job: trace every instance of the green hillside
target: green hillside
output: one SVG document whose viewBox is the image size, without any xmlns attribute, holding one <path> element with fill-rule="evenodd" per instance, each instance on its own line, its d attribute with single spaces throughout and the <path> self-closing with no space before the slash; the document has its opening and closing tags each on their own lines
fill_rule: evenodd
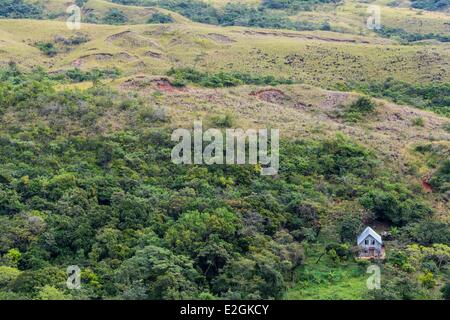
<svg viewBox="0 0 450 320">
<path fill-rule="evenodd" d="M 21 299 L 45 300 L 94 299 L 351 299 L 449 299 L 450 213 L 450 54 L 448 8 L 445 1 L 321 1 L 272 0 L 268 1 L 100 0 L 77 1 L 82 13 L 81 30 L 68 29 L 66 8 L 76 1 L 43 0 L 16 1 L 0 0 L 0 289 L 0 300 Z M 224 133 L 231 128 L 280 130 L 280 168 L 275 176 L 261 176 L 261 165 L 176 165 L 171 160 L 173 131 L 182 127 L 192 131 L 195 120 L 202 120 L 204 130 L 215 127 Z M 356 237 L 368 225 L 384 236 L 386 259 L 371 261 L 357 258 Z M 377 31 L 365 28 L 369 4 L 381 5 L 383 29 Z M 369 290 L 366 284 L 369 263 L 381 267 L 381 289 Z M 74 265 L 81 268 L 81 289 L 68 289 L 66 267 Z"/>
</svg>

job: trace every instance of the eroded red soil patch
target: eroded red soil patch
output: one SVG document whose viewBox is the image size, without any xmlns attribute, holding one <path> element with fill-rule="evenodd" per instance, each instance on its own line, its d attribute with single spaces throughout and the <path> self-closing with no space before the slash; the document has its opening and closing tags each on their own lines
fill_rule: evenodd
<svg viewBox="0 0 450 320">
<path fill-rule="evenodd" d="M 160 79 L 152 81 L 153 85 L 154 83 L 158 89 L 159 90 L 165 92 L 169 92 L 180 91 L 180 89 L 172 85 L 169 80 L 165 79 Z"/>
<path fill-rule="evenodd" d="M 424 178 L 423 176 L 421 183 L 423 188 L 425 192 L 430 193 L 433 191 L 432 188 L 431 184 L 429 182 L 429 176 L 425 176 Z"/>
</svg>

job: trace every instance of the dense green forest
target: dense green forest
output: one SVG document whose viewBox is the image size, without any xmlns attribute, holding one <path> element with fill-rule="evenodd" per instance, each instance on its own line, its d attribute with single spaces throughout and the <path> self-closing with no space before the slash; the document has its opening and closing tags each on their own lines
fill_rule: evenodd
<svg viewBox="0 0 450 320">
<path fill-rule="evenodd" d="M 314 254 L 326 255 L 323 260 L 343 267 L 354 263 L 353 244 L 365 221 L 379 221 L 392 225 L 393 246 L 383 267 L 383 289 L 362 294 L 367 298 L 390 299 L 436 298 L 449 297 L 447 262 L 450 257 L 448 225 L 435 219 L 433 210 L 420 191 L 382 164 L 374 151 L 341 134 L 322 140 L 282 140 L 280 154 L 283 165 L 277 177 L 263 177 L 256 166 L 178 166 L 171 163 L 170 118 L 162 117 L 148 101 L 110 89 L 99 82 L 92 88 L 85 91 L 53 89 L 56 83 L 66 79 L 55 79 L 40 69 L 26 74 L 12 64 L 0 73 L 0 113 L 3 119 L 0 133 L 0 299 L 73 299 L 89 298 L 150 299 L 214 298 L 257 299 L 281 298 L 291 282 Z M 107 115 L 116 117 L 126 115 L 128 129 L 111 133 L 102 133 L 98 120 Z M 82 270 L 82 289 L 69 291 L 65 286 L 67 265 L 79 265 Z M 448 184 L 449 172 L 448 161 L 441 164 L 432 182 L 436 187 Z M 316 283 L 320 274 L 303 273 L 302 281 Z M 360 262 L 354 271 L 364 276 L 366 263 Z M 358 103 L 355 107 L 369 112 L 367 99 Z"/>
</svg>

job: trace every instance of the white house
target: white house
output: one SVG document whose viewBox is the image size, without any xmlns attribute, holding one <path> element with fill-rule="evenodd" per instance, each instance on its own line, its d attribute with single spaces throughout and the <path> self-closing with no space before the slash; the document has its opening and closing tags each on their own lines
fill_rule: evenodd
<svg viewBox="0 0 450 320">
<path fill-rule="evenodd" d="M 381 236 L 377 233 L 371 228 L 367 227 L 357 238 L 357 244 L 360 249 L 360 257 L 365 257 L 369 258 L 374 257 L 384 257 L 384 251 L 383 244 Z"/>
</svg>

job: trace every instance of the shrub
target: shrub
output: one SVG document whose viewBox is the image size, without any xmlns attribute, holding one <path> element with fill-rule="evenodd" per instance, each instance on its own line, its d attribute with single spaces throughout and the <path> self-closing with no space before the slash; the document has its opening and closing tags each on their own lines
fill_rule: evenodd
<svg viewBox="0 0 450 320">
<path fill-rule="evenodd" d="M 411 0 L 411 5 L 413 8 L 429 10 L 435 11 L 438 10 L 442 10 L 449 7 L 450 3 L 448 1 L 442 0 Z"/>
<path fill-rule="evenodd" d="M 423 274 L 424 275 L 419 276 L 419 280 L 423 286 L 429 289 L 433 288 L 436 284 L 436 281 L 434 277 L 433 273 L 432 273 L 428 271 Z"/>
<path fill-rule="evenodd" d="M 432 214 L 432 210 L 426 205 L 418 200 L 413 200 L 409 198 L 408 194 L 394 191 L 371 190 L 360 198 L 361 204 L 367 209 L 373 211 L 377 220 L 390 222 L 397 226 L 402 226 L 408 223 L 417 221 L 428 217 Z"/>
<path fill-rule="evenodd" d="M 236 121 L 234 116 L 232 114 L 228 113 L 224 114 L 226 115 L 223 115 L 212 117 L 212 124 L 218 127 L 223 128 L 229 128 L 233 127 Z"/>
<path fill-rule="evenodd" d="M 350 109 L 357 112 L 364 113 L 370 113 L 374 111 L 376 107 L 375 105 L 370 98 L 366 97 L 359 97 L 357 100 L 357 101 L 350 105 Z"/>
<path fill-rule="evenodd" d="M 355 122 L 362 120 L 366 116 L 374 112 L 376 108 L 376 106 L 370 98 L 363 96 L 358 98 L 355 102 L 346 107 L 342 115 L 347 121 Z"/>
<path fill-rule="evenodd" d="M 360 219 L 359 218 L 349 214 L 347 214 L 340 223 L 339 228 L 339 232 L 341 240 L 341 242 L 348 242 L 353 243 L 355 240 L 358 234 L 361 230 L 362 228 L 362 224 Z"/>
<path fill-rule="evenodd" d="M 410 33 L 403 29 L 399 28 L 394 28 L 383 26 L 375 31 L 383 37 L 395 39 L 405 43 L 425 40 L 434 39 L 443 42 L 450 42 L 450 37 L 445 35 L 430 33 L 426 34 L 416 33 Z"/>
<path fill-rule="evenodd" d="M 73 69 L 66 70 L 62 75 L 56 76 L 57 77 L 62 77 L 67 79 L 72 82 L 78 82 L 91 81 L 95 82 L 99 80 L 99 79 L 116 78 L 121 74 L 119 70 L 114 68 L 115 69 L 101 69 L 95 68 L 91 70 L 87 71 L 83 71 L 77 68 Z"/>
<path fill-rule="evenodd" d="M 408 104 L 423 109 L 427 109 L 443 115 L 450 116 L 450 83 L 415 84 L 411 84 L 390 78 L 382 82 L 377 82 L 366 85 L 355 84 L 355 85 L 350 84 L 349 87 L 365 93 L 366 94 L 375 97 L 387 98 L 398 104 Z"/>
<path fill-rule="evenodd" d="M 446 283 L 441 289 L 442 294 L 444 299 L 446 300 L 450 300 L 450 283 Z"/>
<path fill-rule="evenodd" d="M 0 18 L 39 18 L 42 14 L 42 9 L 36 5 L 24 2 L 24 0 L 2 0 L 0 6 Z"/>
<path fill-rule="evenodd" d="M 103 18 L 103 22 L 109 24 L 125 24 L 128 20 L 127 16 L 120 10 L 115 8 L 111 8 L 113 9 L 109 9 Z"/>
<path fill-rule="evenodd" d="M 437 170 L 433 175 L 430 180 L 430 184 L 439 191 L 443 193 L 449 191 L 450 189 L 450 159 L 445 159 L 442 163 Z"/>
<path fill-rule="evenodd" d="M 232 87 L 244 84 L 263 85 L 291 84 L 294 82 L 289 79 L 277 79 L 272 76 L 253 76 L 248 74 L 236 72 L 232 73 L 221 72 L 214 74 L 205 73 L 189 68 L 182 68 L 178 69 L 171 69 L 168 74 L 176 79 L 171 83 L 177 86 L 183 86 L 188 83 L 192 83 L 211 88 Z"/>
<path fill-rule="evenodd" d="M 37 48 L 46 55 L 50 57 L 54 57 L 57 53 L 57 49 L 55 47 L 53 43 L 47 42 L 40 42 L 36 44 Z"/>
<path fill-rule="evenodd" d="M 417 117 L 413 119 L 412 120 L 411 122 L 413 126 L 418 126 L 423 127 L 425 124 L 425 120 L 421 117 Z"/>
<path fill-rule="evenodd" d="M 152 15 L 147 22 L 147 23 L 154 24 L 158 24 L 173 23 L 174 21 L 171 15 L 169 15 L 157 12 Z"/>
</svg>

